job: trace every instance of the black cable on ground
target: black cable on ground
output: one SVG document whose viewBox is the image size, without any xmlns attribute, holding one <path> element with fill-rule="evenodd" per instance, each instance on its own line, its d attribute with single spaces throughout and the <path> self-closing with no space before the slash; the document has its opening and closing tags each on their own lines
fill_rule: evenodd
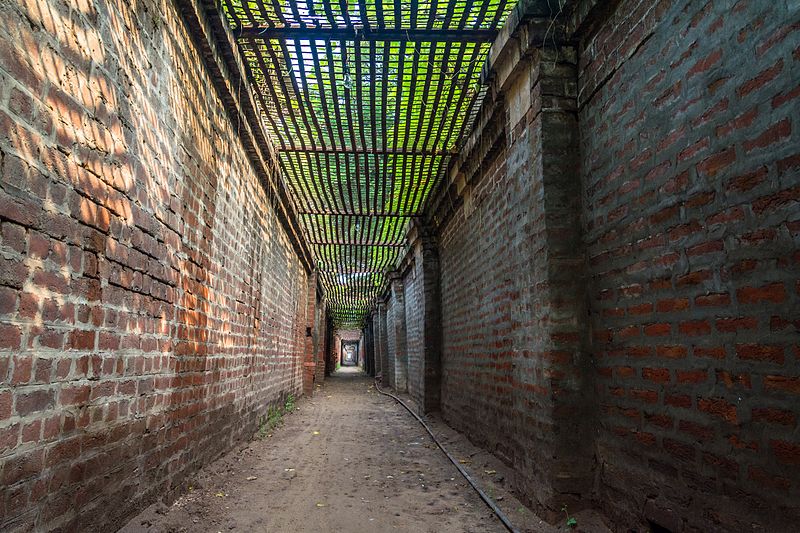
<svg viewBox="0 0 800 533">
<path fill-rule="evenodd" d="M 444 447 L 436 438 L 434 434 L 422 418 L 418 415 L 404 402 L 398 397 L 390 393 L 381 390 L 376 379 L 375 384 L 376 389 L 379 393 L 392 398 L 400 404 L 413 416 L 417 419 L 427 432 L 438 447 L 447 457 L 472 487 L 508 530 L 513 533 L 521 533 L 511 523 L 507 516 L 502 512 L 494 501 L 481 489 L 477 485 L 470 475 Z"/>
</svg>

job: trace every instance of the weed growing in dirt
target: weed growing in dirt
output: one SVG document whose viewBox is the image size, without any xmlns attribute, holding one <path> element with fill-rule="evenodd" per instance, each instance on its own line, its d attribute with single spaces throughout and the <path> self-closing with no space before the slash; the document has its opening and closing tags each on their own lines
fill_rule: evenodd
<svg viewBox="0 0 800 533">
<path fill-rule="evenodd" d="M 573 517 L 570 517 L 566 504 L 562 508 L 562 510 L 565 514 L 567 519 L 566 522 L 566 526 L 569 528 L 575 528 L 577 525 L 577 519 Z"/>
<path fill-rule="evenodd" d="M 268 436 L 269 426 L 268 428 L 266 416 L 259 417 L 258 429 L 256 433 L 256 438 L 262 440 Z"/>
<path fill-rule="evenodd" d="M 280 425 L 283 420 L 283 415 L 294 411 L 295 405 L 295 399 L 293 395 L 289 395 L 286 400 L 283 406 L 279 406 L 269 407 L 266 416 L 259 417 L 258 429 L 256 434 L 256 438 L 263 439 L 269 436 L 269 432 Z"/>
<path fill-rule="evenodd" d="M 267 422 L 269 429 L 273 429 L 277 427 L 281 424 L 283 415 L 283 410 L 279 407 L 272 407 L 268 409 Z"/>
<path fill-rule="evenodd" d="M 290 394 L 285 401 L 284 410 L 285 414 L 293 411 L 295 407 L 295 400 L 294 396 Z"/>
</svg>

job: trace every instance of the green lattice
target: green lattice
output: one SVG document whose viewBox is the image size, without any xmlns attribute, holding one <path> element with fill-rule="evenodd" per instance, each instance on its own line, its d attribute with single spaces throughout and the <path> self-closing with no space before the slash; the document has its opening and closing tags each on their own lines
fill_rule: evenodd
<svg viewBox="0 0 800 533">
<path fill-rule="evenodd" d="M 400 2 L 361 1 L 351 2 L 222 0 L 222 5 L 241 50 L 265 128 L 279 152 L 283 178 L 298 207 L 301 225 L 312 251 L 336 326 L 359 326 L 384 284 L 386 270 L 392 268 L 403 251 L 403 235 L 411 217 L 421 213 L 434 187 L 440 182 L 484 91 L 478 81 L 489 47 L 514 4 L 506 1 Z"/>
</svg>

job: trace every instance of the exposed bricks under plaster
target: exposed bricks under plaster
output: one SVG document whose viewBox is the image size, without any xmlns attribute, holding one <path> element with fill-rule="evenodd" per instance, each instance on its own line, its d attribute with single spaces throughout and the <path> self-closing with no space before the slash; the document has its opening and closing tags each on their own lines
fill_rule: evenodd
<svg viewBox="0 0 800 533">
<path fill-rule="evenodd" d="M 269 405 L 301 392 L 307 277 L 260 184 L 211 85 L 201 60 L 171 2 L 59 2 L 55 0 L 27 0 L 3 5 L 0 33 L 0 143 L 2 170 L 0 197 L 0 467 L 0 529 L 64 527 L 71 530 L 109 530 L 146 504 L 171 493 L 192 472 L 252 433 Z"/>
</svg>

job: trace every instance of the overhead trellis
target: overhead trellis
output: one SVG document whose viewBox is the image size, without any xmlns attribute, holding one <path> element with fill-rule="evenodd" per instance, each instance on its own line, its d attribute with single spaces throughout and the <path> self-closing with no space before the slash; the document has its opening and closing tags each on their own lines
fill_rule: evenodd
<svg viewBox="0 0 800 533">
<path fill-rule="evenodd" d="M 278 151 L 285 182 L 300 212 L 301 225 L 313 253 L 333 318 L 337 326 L 359 326 L 384 284 L 386 270 L 392 268 L 403 251 L 403 236 L 410 218 L 421 213 L 432 190 L 439 183 L 483 93 L 478 81 L 490 45 L 514 4 L 505 0 L 481 0 L 384 2 L 372 0 L 328 2 L 291 0 L 220 0 L 244 58 L 262 120 Z"/>
</svg>

